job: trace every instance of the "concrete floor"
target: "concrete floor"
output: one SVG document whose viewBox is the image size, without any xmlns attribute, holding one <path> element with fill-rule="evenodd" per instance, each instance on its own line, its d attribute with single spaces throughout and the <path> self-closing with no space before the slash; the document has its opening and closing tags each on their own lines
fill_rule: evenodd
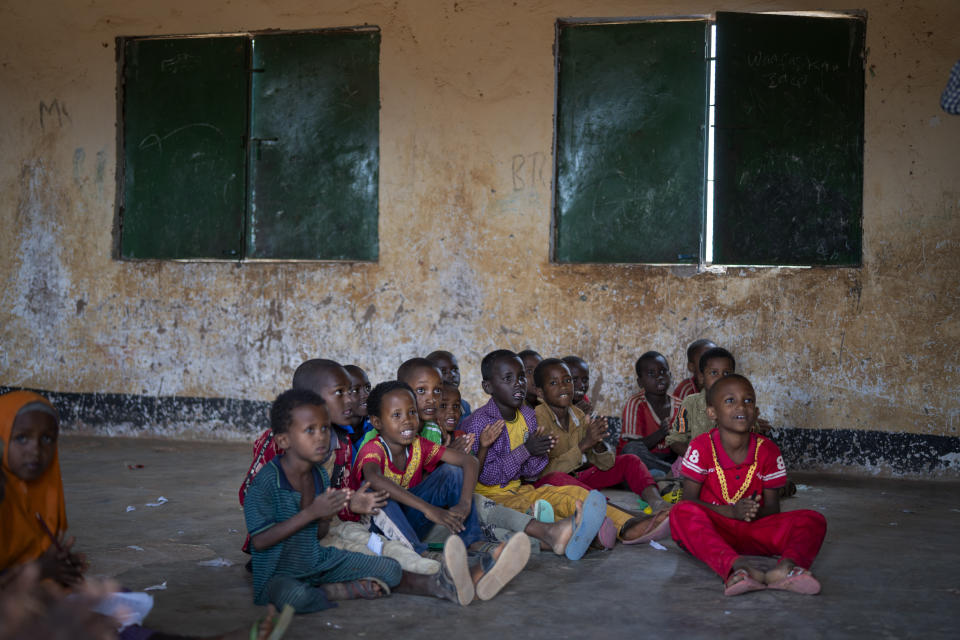
<svg viewBox="0 0 960 640">
<path fill-rule="evenodd" d="M 813 598 L 772 591 L 725 599 L 718 577 L 667 539 L 665 552 L 649 547 L 618 547 L 610 552 L 591 552 L 577 563 L 546 553 L 533 556 L 525 572 L 494 600 L 463 608 L 437 600 L 400 595 L 374 602 L 351 601 L 324 612 L 296 617 L 287 638 L 396 637 L 440 638 L 454 631 L 463 640 L 501 634 L 506 638 L 627 637 L 640 633 L 644 638 L 757 637 L 777 638 L 958 637 L 960 622 L 960 554 L 956 548 L 960 526 L 960 482 L 899 481 L 796 473 L 792 477 L 805 487 L 784 508 L 815 508 L 828 517 L 828 536 L 814 568 L 823 585 L 823 593 Z M 240 550 L 245 531 L 236 491 L 250 460 L 249 444 L 68 436 L 61 440 L 61 458 L 71 533 L 77 537 L 77 549 L 87 553 L 93 574 L 111 576 L 133 591 L 165 582 L 167 589 L 154 591 L 156 606 L 147 621 L 148 626 L 174 633 L 209 634 L 248 624 L 261 612 L 252 605 L 251 579 L 242 566 L 248 558 Z M 221 558 L 231 561 L 232 566 L 203 566 L 198 563 Z M 158 507 L 144 506 L 161 496 L 170 501 Z M 615 499 L 629 499 L 629 493 L 613 492 Z"/>
</svg>

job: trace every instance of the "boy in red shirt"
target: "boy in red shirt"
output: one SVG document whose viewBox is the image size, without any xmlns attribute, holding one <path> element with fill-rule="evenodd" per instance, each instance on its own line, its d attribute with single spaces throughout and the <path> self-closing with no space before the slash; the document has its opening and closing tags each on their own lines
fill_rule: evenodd
<svg viewBox="0 0 960 640">
<path fill-rule="evenodd" d="M 768 588 L 812 595 L 820 592 L 820 584 L 809 570 L 822 544 L 827 529 L 823 515 L 811 510 L 780 511 L 779 490 L 788 480 L 780 449 L 770 440 L 751 431 L 758 413 L 754 390 L 746 377 L 732 374 L 715 383 L 707 392 L 707 412 L 718 428 L 693 439 L 682 461 L 683 498 L 671 511 L 671 533 L 678 545 L 706 563 L 724 580 L 724 594 L 730 596 Z M 747 555 L 780 556 L 774 569 L 765 571 L 750 564 Z"/>
<path fill-rule="evenodd" d="M 668 364 L 663 355 L 653 350 L 641 355 L 636 362 L 635 369 L 640 391 L 629 398 L 623 410 L 621 435 L 618 447 L 618 454 L 632 454 L 638 456 L 654 476 L 670 474 L 672 462 L 678 457 L 664 441 L 670 430 L 670 426 L 680 407 L 681 401 L 668 393 L 671 377 Z"/>
<path fill-rule="evenodd" d="M 672 395 L 681 401 L 688 396 L 701 391 L 702 386 L 698 378 L 700 358 L 707 350 L 718 347 L 715 343 L 708 339 L 698 339 L 689 345 L 686 352 L 687 356 L 687 370 L 691 374 L 689 378 L 682 380 L 675 388 Z"/>
</svg>

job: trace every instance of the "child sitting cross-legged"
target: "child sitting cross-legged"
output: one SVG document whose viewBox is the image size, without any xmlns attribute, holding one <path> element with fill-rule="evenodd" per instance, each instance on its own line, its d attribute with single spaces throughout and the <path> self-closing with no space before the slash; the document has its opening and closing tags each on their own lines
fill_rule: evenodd
<svg viewBox="0 0 960 640">
<path fill-rule="evenodd" d="M 328 359 L 312 359 L 304 362 L 294 371 L 292 388 L 312 391 L 323 399 L 327 414 L 331 419 L 330 448 L 332 453 L 323 464 L 332 487 L 338 489 L 346 488 L 355 455 L 350 430 L 337 424 L 334 420 L 343 420 L 346 425 L 356 408 L 366 401 L 366 395 L 360 390 L 355 394 L 349 390 L 365 378 L 355 378 L 346 367 Z M 354 504 L 348 502 L 346 508 L 332 521 L 328 535 L 322 542 L 324 546 L 333 546 L 347 550 L 370 554 L 375 553 L 369 548 L 370 534 L 367 526 L 359 522 L 362 515 L 352 510 Z M 385 540 L 380 553 L 399 561 L 404 569 L 415 573 L 432 574 L 439 570 L 439 563 L 432 559 L 422 557 L 401 543 Z M 258 439 L 254 447 L 254 458 L 240 491 L 240 502 L 242 506 L 247 489 L 261 468 L 281 452 L 269 427 Z M 242 549 L 249 552 L 249 536 Z"/>
<path fill-rule="evenodd" d="M 389 595 L 391 591 L 436 597 L 467 605 L 474 598 L 474 586 L 470 578 L 466 549 L 459 538 L 452 537 L 444 547 L 441 571 L 431 575 L 414 574 L 402 570 L 398 561 L 388 557 L 366 555 L 320 544 L 336 515 L 350 502 L 358 511 L 372 513 L 384 502 L 377 493 L 367 491 L 367 484 L 360 485 L 355 492 L 349 489 L 333 489 L 323 463 L 330 455 L 330 422 L 322 397 L 309 391 L 293 389 L 279 395 L 271 407 L 271 428 L 282 454 L 272 459 L 260 470 L 247 490 L 244 506 L 245 521 L 251 538 L 255 603 L 289 604 L 299 612 L 318 611 L 335 605 L 332 601 L 358 598 L 373 599 Z M 357 506 L 356 493 L 366 504 Z"/>
<path fill-rule="evenodd" d="M 467 548 L 480 554 L 480 562 L 473 567 L 470 576 L 480 599 L 490 599 L 524 568 L 530 554 L 530 542 L 526 535 L 517 532 L 508 542 L 495 545 L 485 541 L 473 503 L 473 490 L 477 477 L 477 460 L 467 453 L 430 442 L 418 434 L 420 419 L 413 390 L 402 381 L 391 381 L 376 385 L 368 399 L 369 416 L 379 434 L 358 452 L 350 486 L 359 487 L 366 483 L 391 497 L 382 510 L 392 526 L 420 553 L 427 551 L 427 546 L 421 541 L 435 524 L 444 525 L 453 535 L 448 540 L 459 537 Z M 391 532 L 384 530 L 384 534 L 391 538 Z"/>
<path fill-rule="evenodd" d="M 671 527 L 673 538 L 680 546 L 705 563 L 724 580 L 724 594 L 730 596 L 768 588 L 814 595 L 820 591 L 820 584 L 809 570 L 822 544 L 827 523 L 820 513 L 810 510 L 780 511 L 779 489 L 787 483 L 786 469 L 778 447 L 770 440 L 751 431 L 758 414 L 755 393 L 749 381 L 741 375 L 729 374 L 710 387 L 706 393 L 707 411 L 718 427 L 693 439 L 684 456 L 681 469 L 684 484 L 682 500 L 671 510 Z M 766 571 L 752 564 L 747 555 L 780 557 L 777 566 Z"/>
<path fill-rule="evenodd" d="M 672 464 L 678 456 L 672 452 L 665 439 L 670 431 L 671 423 L 680 406 L 680 401 L 668 393 L 671 378 L 669 366 L 663 355 L 655 351 L 648 351 L 640 356 L 634 365 L 640 391 L 629 398 L 623 409 L 621 438 L 618 447 L 620 453 L 637 455 L 653 474 L 670 475 Z"/>
<path fill-rule="evenodd" d="M 555 516 L 559 518 L 575 517 L 575 530 L 570 542 L 564 546 L 564 554 L 571 559 L 580 559 L 598 533 L 600 544 L 608 548 L 614 546 L 618 530 L 622 539 L 633 539 L 647 534 L 650 528 L 648 518 L 634 518 L 619 509 L 608 507 L 602 493 L 573 484 L 561 486 L 523 484 L 520 479 L 534 480 L 547 465 L 549 453 L 557 439 L 539 428 L 534 410 L 525 404 L 526 383 L 522 360 L 513 351 L 498 350 L 487 354 L 481 363 L 482 386 L 491 397 L 487 404 L 477 409 L 464 424 L 464 429 L 477 437 L 477 453 L 481 468 L 477 492 L 506 507 L 527 513 L 537 500 L 544 500 L 550 504 Z"/>
<path fill-rule="evenodd" d="M 59 415 L 47 398 L 30 391 L 13 391 L 0 396 L 0 638 L 101 638 L 169 640 L 191 640 L 191 636 L 173 635 L 143 627 L 138 622 L 147 613 L 130 610 L 131 597 L 143 605 L 148 595 L 119 592 L 114 584 L 91 584 L 84 574 L 87 565 L 83 556 L 73 551 L 74 538 L 67 536 L 66 507 L 58 453 Z M 278 616 L 275 609 L 268 607 L 267 615 L 250 626 L 216 637 L 221 639 L 240 640 L 251 638 L 276 640 L 283 635 L 292 615 L 290 609 Z"/>
<path fill-rule="evenodd" d="M 656 483 L 641 460 L 635 455 L 616 455 L 604 440 L 607 430 L 606 419 L 600 417 L 589 419 L 572 404 L 573 395 L 570 371 L 564 361 L 554 358 L 549 358 L 539 363 L 534 372 L 534 380 L 541 402 L 535 411 L 539 427 L 543 432 L 556 438 L 556 445 L 550 450 L 548 463 L 541 473 L 535 486 L 579 484 L 589 489 L 601 489 L 626 484 L 630 490 L 639 495 L 658 513 L 649 519 L 649 527 L 646 532 L 633 531 L 634 536 L 624 543 L 633 544 L 667 536 L 669 532 L 668 512 L 671 506 L 660 497 Z"/>
<path fill-rule="evenodd" d="M 561 555 L 565 553 L 565 546 L 573 531 L 573 519 L 555 523 L 540 522 L 530 514 L 525 514 L 500 505 L 482 495 L 474 494 L 474 506 L 485 532 L 490 533 L 498 540 L 506 541 L 518 531 L 522 531 L 538 541 L 533 548 L 539 551 L 543 546 Z M 437 412 L 437 420 L 444 433 L 442 445 L 471 454 L 476 434 L 462 432 L 457 428 L 461 420 L 461 397 L 457 386 L 444 382 Z M 484 432 L 484 437 L 495 440 L 499 432 L 489 431 Z M 492 440 L 488 440 L 486 447 L 492 444 Z"/>
</svg>

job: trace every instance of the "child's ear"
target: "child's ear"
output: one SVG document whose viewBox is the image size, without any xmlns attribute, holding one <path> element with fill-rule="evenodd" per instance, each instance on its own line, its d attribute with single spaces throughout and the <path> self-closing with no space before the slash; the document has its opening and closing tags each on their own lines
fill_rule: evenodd
<svg viewBox="0 0 960 640">
<path fill-rule="evenodd" d="M 697 370 L 697 366 L 693 363 L 688 361 L 687 365 L 687 369 L 690 374 L 695 377 L 696 377 L 698 372 Z"/>
<path fill-rule="evenodd" d="M 379 431 L 381 427 L 381 420 L 379 416 L 373 415 L 368 415 L 368 418 L 374 428 Z"/>
<path fill-rule="evenodd" d="M 487 395 L 492 395 L 491 386 L 489 381 L 484 379 L 481 383 L 482 388 Z"/>
<path fill-rule="evenodd" d="M 713 406 L 708 405 L 706 408 L 707 415 L 712 422 L 716 422 L 717 418 L 717 412 Z"/>
<path fill-rule="evenodd" d="M 287 432 L 283 432 L 275 435 L 274 440 L 278 448 L 286 450 L 289 446 L 289 436 Z"/>
</svg>

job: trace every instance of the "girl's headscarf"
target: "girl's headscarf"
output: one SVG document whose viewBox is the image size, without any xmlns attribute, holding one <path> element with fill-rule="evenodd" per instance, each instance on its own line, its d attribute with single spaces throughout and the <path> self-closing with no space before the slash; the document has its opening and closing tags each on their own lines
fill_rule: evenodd
<svg viewBox="0 0 960 640">
<path fill-rule="evenodd" d="M 35 514 L 39 514 L 52 532 L 57 535 L 67 530 L 67 522 L 58 451 L 54 455 L 50 465 L 40 477 L 30 482 L 23 481 L 10 471 L 8 461 L 11 433 L 15 419 L 22 409 L 29 411 L 38 410 L 57 415 L 50 402 L 38 394 L 27 391 L 15 391 L 0 396 L 0 438 L 3 442 L 2 471 L 6 485 L 4 499 L 0 504 L 0 570 L 38 558 L 52 543 Z"/>
</svg>

